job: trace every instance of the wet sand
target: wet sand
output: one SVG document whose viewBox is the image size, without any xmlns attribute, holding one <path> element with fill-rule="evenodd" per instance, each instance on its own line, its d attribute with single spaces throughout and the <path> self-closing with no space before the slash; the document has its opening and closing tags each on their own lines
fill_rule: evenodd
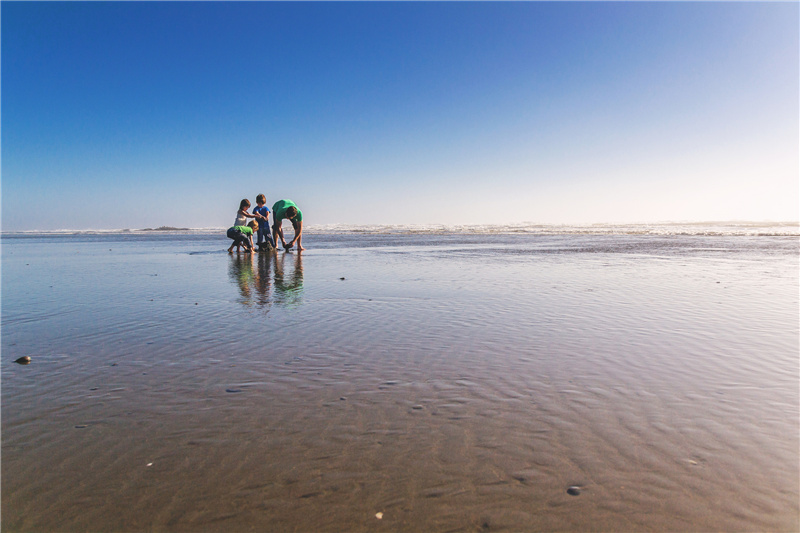
<svg viewBox="0 0 800 533">
<path fill-rule="evenodd" d="M 798 531 L 800 463 L 797 240 L 793 238 L 734 238 L 597 236 L 511 237 L 330 237 L 309 235 L 306 252 L 250 257 L 224 254 L 225 242 L 214 238 L 54 238 L 45 245 L 35 239 L 3 241 L 2 408 L 2 529 L 10 531 Z M 12 362 L 25 354 L 33 358 L 28 366 Z"/>
</svg>

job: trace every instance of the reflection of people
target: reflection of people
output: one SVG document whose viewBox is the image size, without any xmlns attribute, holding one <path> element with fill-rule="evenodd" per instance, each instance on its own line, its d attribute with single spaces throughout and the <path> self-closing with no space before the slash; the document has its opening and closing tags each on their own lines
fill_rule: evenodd
<svg viewBox="0 0 800 533">
<path fill-rule="evenodd" d="M 303 277 L 302 254 L 293 255 L 289 254 L 285 254 L 275 260 L 274 267 L 274 283 L 276 291 L 276 303 L 286 305 L 292 305 L 300 303 L 303 290 Z M 292 258 L 294 262 L 294 268 L 290 276 L 284 276 L 284 262 L 287 256 Z"/>
<path fill-rule="evenodd" d="M 257 244 L 259 247 L 259 251 L 265 251 L 274 246 L 270 231 L 270 226 L 268 222 L 270 210 L 266 205 L 266 197 L 262 194 L 260 194 L 256 197 L 257 207 L 253 208 L 253 214 L 258 214 L 262 216 L 257 233 Z"/>
<path fill-rule="evenodd" d="M 273 304 L 283 307 L 297 307 L 302 303 L 303 289 L 303 279 L 302 254 L 283 254 L 277 255 L 270 254 L 244 254 L 232 255 L 228 273 L 232 283 L 237 286 L 240 294 L 239 303 L 245 306 L 259 308 L 267 314 Z"/>
<path fill-rule="evenodd" d="M 229 248 L 227 253 L 232 253 L 234 247 L 237 247 L 237 254 L 240 250 L 240 246 L 244 248 L 245 252 L 250 253 L 253 251 L 253 243 L 252 238 L 253 232 L 258 229 L 258 223 L 254 220 L 249 222 L 247 226 L 235 226 L 228 229 L 227 237 L 233 239 L 233 242 Z"/>
<path fill-rule="evenodd" d="M 228 271 L 230 281 L 237 286 L 240 294 L 239 303 L 249 307 L 253 306 L 268 313 L 272 304 L 272 296 L 271 292 L 272 282 L 272 263 L 275 259 L 274 254 L 244 254 L 232 255 Z M 254 261 L 257 256 L 257 263 Z"/>
<path fill-rule="evenodd" d="M 254 276 L 253 269 L 253 255 L 246 255 L 244 256 L 238 255 L 233 257 L 229 269 L 229 275 L 232 281 L 237 284 L 242 298 L 242 303 L 249 304 L 252 298 L 252 290 L 251 285 Z"/>
<path fill-rule="evenodd" d="M 270 293 L 271 285 L 271 274 L 270 270 L 274 255 L 272 254 L 258 254 L 258 260 L 257 267 L 255 271 L 254 282 L 256 293 L 256 307 L 269 309 L 271 302 L 271 297 Z"/>
<path fill-rule="evenodd" d="M 305 250 L 302 246 L 302 226 L 303 214 L 291 200 L 285 199 L 279 201 L 274 204 L 272 209 L 273 213 L 273 235 L 275 243 L 281 242 L 286 251 L 291 249 L 296 242 L 298 251 Z M 282 228 L 282 222 L 284 218 L 289 219 L 294 229 L 295 233 L 294 238 L 288 244 L 285 240 Z"/>
</svg>

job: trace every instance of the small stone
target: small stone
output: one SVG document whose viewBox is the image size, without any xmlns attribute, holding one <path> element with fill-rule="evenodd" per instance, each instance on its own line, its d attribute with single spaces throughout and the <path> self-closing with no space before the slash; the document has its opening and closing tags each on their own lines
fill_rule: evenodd
<svg viewBox="0 0 800 533">
<path fill-rule="evenodd" d="M 25 365 L 30 364 L 31 360 L 31 356 L 24 356 L 15 360 L 14 362 L 18 364 Z"/>
<path fill-rule="evenodd" d="M 78 429 L 83 429 L 89 427 L 86 425 L 76 425 L 75 428 Z"/>
<path fill-rule="evenodd" d="M 243 391 L 240 389 L 226 389 L 226 392 L 231 393 L 238 393 Z"/>
<path fill-rule="evenodd" d="M 414 405 L 412 408 L 412 409 L 417 410 L 422 410 L 423 408 L 423 406 L 421 405 Z"/>
<path fill-rule="evenodd" d="M 569 495 L 576 496 L 580 495 L 581 491 L 580 487 L 576 486 L 572 486 L 567 489 L 567 492 Z"/>
<path fill-rule="evenodd" d="M 347 278 L 343 277 L 338 278 L 341 280 L 345 280 Z"/>
<path fill-rule="evenodd" d="M 345 401 L 348 399 L 345 397 L 340 397 L 339 400 L 341 401 Z"/>
</svg>

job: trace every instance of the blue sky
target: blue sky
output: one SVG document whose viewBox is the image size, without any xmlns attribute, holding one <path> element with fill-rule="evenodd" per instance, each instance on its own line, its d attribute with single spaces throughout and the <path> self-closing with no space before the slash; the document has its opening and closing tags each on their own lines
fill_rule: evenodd
<svg viewBox="0 0 800 533">
<path fill-rule="evenodd" d="M 228 227 L 242 198 L 294 199 L 309 224 L 448 224 L 561 223 L 744 220 L 796 221 L 800 216 L 799 53 L 800 9 L 797 3 L 544 3 L 487 3 L 43 2 L 1 2 L 2 22 L 2 230 L 105 229 L 157 227 Z"/>
</svg>

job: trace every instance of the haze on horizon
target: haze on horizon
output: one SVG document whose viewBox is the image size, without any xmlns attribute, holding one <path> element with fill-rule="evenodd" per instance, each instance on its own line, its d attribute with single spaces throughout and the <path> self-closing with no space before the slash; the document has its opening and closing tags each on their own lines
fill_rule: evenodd
<svg viewBox="0 0 800 533">
<path fill-rule="evenodd" d="M 300 205 L 309 224 L 436 224 L 589 223 L 733 220 L 797 221 L 800 217 L 800 5 L 796 3 L 593 3 L 167 2 L 2 2 L 2 231 L 159 227 L 228 227 L 241 200 L 264 192 L 269 203 L 289 197 Z"/>
</svg>

